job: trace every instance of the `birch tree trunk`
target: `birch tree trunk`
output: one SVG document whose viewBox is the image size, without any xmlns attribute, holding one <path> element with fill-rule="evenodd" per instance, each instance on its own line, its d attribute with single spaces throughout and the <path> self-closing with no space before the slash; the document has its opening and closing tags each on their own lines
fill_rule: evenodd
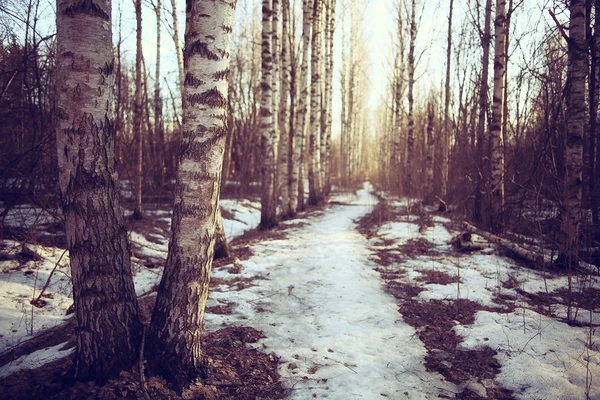
<svg viewBox="0 0 600 400">
<path fill-rule="evenodd" d="M 156 165 L 156 182 L 161 188 L 164 184 L 164 132 L 162 122 L 162 100 L 160 94 L 160 68 L 161 19 L 161 0 L 157 0 L 155 7 L 157 26 L 157 39 L 155 80 L 154 95 L 154 126 L 155 132 L 154 137 L 156 141 L 155 161 Z"/>
<path fill-rule="evenodd" d="M 115 144 L 114 119 L 112 112 L 112 93 L 114 61 L 112 44 L 111 7 L 109 0 L 98 0 L 86 3 L 74 0 L 57 0 L 57 126 L 56 137 L 61 197 L 67 244 L 69 250 L 77 328 L 76 349 L 73 367 L 74 377 L 80 380 L 94 379 L 101 384 L 124 369 L 129 369 L 138 358 L 142 327 L 138 312 L 138 306 L 133 282 L 127 233 L 119 203 L 118 184 L 114 158 Z"/>
<path fill-rule="evenodd" d="M 452 33 L 453 11 L 454 0 L 450 0 L 448 19 L 447 45 L 446 52 L 446 73 L 445 82 L 444 115 L 444 133 L 442 137 L 443 142 L 441 148 L 442 154 L 441 177 L 441 190 L 440 197 L 446 196 L 448 188 L 449 164 L 449 158 L 451 134 L 449 113 L 450 97 L 451 58 L 452 42 Z"/>
<path fill-rule="evenodd" d="M 185 61 L 186 74 L 184 91 L 183 138 L 179 160 L 169 251 L 147 339 L 148 359 L 152 368 L 180 389 L 201 370 L 202 351 L 200 339 L 214 251 L 214 240 L 218 214 L 222 162 L 227 131 L 226 122 L 228 87 L 227 81 L 236 1 L 189 1 L 186 12 Z"/>
<path fill-rule="evenodd" d="M 274 181 L 273 201 L 276 208 L 280 204 L 279 199 L 280 192 L 279 177 L 280 173 L 279 166 L 279 144 L 280 132 L 279 105 L 281 100 L 280 93 L 280 49 L 279 30 L 280 0 L 272 0 L 272 14 L 271 19 L 272 27 L 271 52 L 273 60 L 272 67 L 272 108 L 274 137 L 273 142 L 274 150 L 274 162 L 273 160 L 275 174 Z"/>
<path fill-rule="evenodd" d="M 404 67 L 405 69 L 404 50 L 405 45 L 404 38 L 403 4 L 402 0 L 398 4 L 397 26 L 398 34 L 398 45 L 395 70 L 395 85 L 394 89 L 395 95 L 394 122 L 393 147 L 392 151 L 393 157 L 393 166 L 396 176 L 392 187 L 399 190 L 403 183 L 402 175 L 405 170 L 402 165 L 403 161 L 402 152 L 402 139 L 403 135 L 402 128 L 402 98 L 404 90 Z"/>
<path fill-rule="evenodd" d="M 576 265 L 579 229 L 581 217 L 582 178 L 583 162 L 583 139 L 586 122 L 586 112 L 585 93 L 587 66 L 586 19 L 585 0 L 570 0 L 570 19 L 568 52 L 566 129 L 563 144 L 565 148 L 564 152 L 565 170 L 563 200 L 564 213 L 561 217 L 560 246 L 560 254 L 568 266 Z"/>
<path fill-rule="evenodd" d="M 503 122 L 506 64 L 506 0 L 496 0 L 495 35 L 494 76 L 494 81 L 492 111 L 492 115 L 490 127 L 490 155 L 491 165 L 489 189 L 491 195 L 490 200 L 490 227 L 496 231 L 500 230 L 503 224 L 503 220 L 502 216 L 504 205 L 504 140 L 502 128 Z"/>
<path fill-rule="evenodd" d="M 303 6 L 302 57 L 300 75 L 300 86 L 298 103 L 297 122 L 295 137 L 294 156 L 294 168 L 292 172 L 291 183 L 292 188 L 299 188 L 296 190 L 292 190 L 290 202 L 291 206 L 291 212 L 294 213 L 300 208 L 300 201 L 303 206 L 304 190 L 303 180 L 304 176 L 304 157 L 303 157 L 305 142 L 306 121 L 307 117 L 308 105 L 307 101 L 308 97 L 308 73 L 312 18 L 312 0 L 303 0 Z"/>
<path fill-rule="evenodd" d="M 600 98 L 600 1 L 594 1 L 595 14 L 594 23 L 594 31 L 590 43 L 590 48 L 591 58 L 589 83 L 590 123 L 589 148 L 589 182 L 590 202 L 592 218 L 592 223 L 596 226 L 600 225 L 599 206 L 599 200 L 597 190 L 597 174 L 596 167 L 598 151 L 598 147 L 596 146 L 598 121 L 598 105 Z"/>
<path fill-rule="evenodd" d="M 290 66 L 289 53 L 290 51 L 288 27 L 289 23 L 289 0 L 282 0 L 282 12 L 281 69 L 281 90 L 279 110 L 280 131 L 279 146 L 279 183 L 281 194 L 281 213 L 286 216 L 292 214 L 289 191 L 289 174 L 288 155 L 290 138 L 289 131 L 290 109 L 289 101 L 290 91 Z"/>
<path fill-rule="evenodd" d="M 347 117 L 346 111 L 347 99 L 347 77 L 348 71 L 346 57 L 346 38 L 345 11 L 342 15 L 342 39 L 341 64 L 342 62 L 340 82 L 341 80 L 341 113 L 340 117 L 341 123 L 340 154 L 341 185 L 345 188 L 348 184 L 348 170 L 347 166 L 348 156 L 347 150 L 348 146 L 348 140 Z M 347 5 L 346 0 L 342 0 L 342 9 L 345 10 Z"/>
<path fill-rule="evenodd" d="M 135 92 L 133 126 L 136 143 L 136 149 L 135 188 L 135 203 L 132 217 L 135 219 L 141 219 L 143 215 L 142 197 L 143 175 L 143 151 L 142 116 L 142 32 L 142 15 L 141 0 L 135 0 L 136 28 L 136 55 L 135 78 Z"/>
<path fill-rule="evenodd" d="M 407 168 L 404 172 L 406 181 L 405 188 L 407 195 L 414 195 L 414 177 L 412 164 L 415 160 L 414 153 L 414 127 L 415 123 L 414 118 L 414 93 L 415 71 L 415 58 L 414 54 L 415 50 L 415 45 L 417 33 L 416 20 L 416 0 L 412 0 L 411 5 L 410 35 L 408 57 L 408 117 L 407 138 L 406 161 Z"/>
<path fill-rule="evenodd" d="M 333 41 L 335 25 L 335 14 L 336 0 L 329 0 L 328 5 L 328 11 L 326 21 L 326 33 L 325 82 L 325 92 L 324 101 L 326 109 L 326 127 L 324 139 L 324 151 L 322 154 L 323 160 L 322 160 L 324 180 L 323 181 L 323 188 L 325 196 L 329 195 L 331 188 L 331 176 L 330 172 L 331 168 L 331 147 L 332 125 L 332 111 L 333 89 Z"/>
<path fill-rule="evenodd" d="M 260 225 L 261 229 L 270 229 L 278 224 L 276 212 L 277 204 L 275 200 L 276 172 L 276 150 L 275 135 L 276 137 L 273 109 L 273 80 L 272 71 L 273 67 L 272 46 L 272 40 L 273 36 L 272 27 L 272 0 L 263 0 L 262 17 L 262 50 L 261 54 L 262 64 L 261 93 L 261 125 L 262 135 L 261 146 L 263 155 L 262 176 L 261 219 Z"/>
<path fill-rule="evenodd" d="M 318 0 L 314 0 L 311 51 L 311 100 L 309 150 L 309 169 L 308 173 L 309 185 L 309 196 L 308 200 L 310 205 L 319 205 L 323 202 L 320 163 L 320 135 L 321 131 L 320 127 L 321 117 L 321 77 L 320 64 L 321 54 L 320 27 L 322 3 Z"/>
<path fill-rule="evenodd" d="M 491 36 L 491 18 L 492 0 L 486 0 L 484 27 L 483 35 L 481 39 L 483 52 L 482 59 L 482 64 L 481 83 L 479 101 L 479 113 L 477 127 L 477 149 L 478 169 L 474 203 L 474 221 L 481 222 L 483 218 L 482 211 L 482 199 L 484 178 L 486 174 L 485 161 L 486 154 L 485 153 L 486 146 L 485 145 L 486 115 L 488 111 L 488 86 L 489 64 L 489 59 Z"/>
<path fill-rule="evenodd" d="M 434 121 L 435 115 L 434 104 L 430 101 L 427 106 L 427 141 L 426 164 L 426 182 L 425 199 L 426 203 L 432 203 L 434 199 L 434 195 L 435 191 L 434 186 L 434 158 L 435 150 L 434 127 Z"/>
<path fill-rule="evenodd" d="M 179 86 L 181 93 L 182 101 L 183 103 L 183 96 L 185 77 L 184 67 L 183 54 L 179 32 L 178 14 L 177 7 L 177 0 L 171 0 L 172 11 L 173 27 L 173 38 L 175 45 L 176 53 L 177 57 L 178 73 L 180 85 Z"/>
</svg>

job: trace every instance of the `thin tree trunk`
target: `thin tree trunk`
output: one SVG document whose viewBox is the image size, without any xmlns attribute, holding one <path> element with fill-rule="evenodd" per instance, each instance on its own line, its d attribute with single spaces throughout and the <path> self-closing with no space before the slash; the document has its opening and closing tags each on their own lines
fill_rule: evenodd
<svg viewBox="0 0 600 400">
<path fill-rule="evenodd" d="M 274 196 L 276 184 L 276 150 L 275 135 L 276 137 L 273 109 L 273 78 L 272 74 L 273 64 L 272 51 L 271 53 L 273 32 L 271 0 L 263 0 L 262 19 L 262 54 L 261 107 L 262 153 L 263 157 L 262 178 L 261 219 L 260 225 L 261 229 L 269 229 L 277 225 L 277 203 Z"/>
<path fill-rule="evenodd" d="M 415 71 L 415 58 L 414 54 L 415 50 L 415 45 L 417 33 L 416 20 L 416 0 L 412 0 L 411 5 L 410 35 L 408 57 L 408 116 L 407 139 L 406 162 L 407 168 L 405 171 L 406 182 L 405 186 L 406 194 L 413 195 L 414 189 L 414 177 L 412 163 L 415 162 L 414 141 L 414 127 L 415 123 L 414 118 L 414 93 Z"/>
<path fill-rule="evenodd" d="M 272 16 L 271 22 L 272 24 L 271 53 L 273 60 L 272 67 L 272 108 L 274 136 L 273 140 L 274 152 L 274 159 L 273 163 L 275 172 L 274 181 L 273 201 L 276 207 L 280 204 L 279 200 L 280 196 L 280 179 L 279 156 L 280 125 L 279 114 L 279 105 L 281 100 L 280 93 L 280 59 L 279 18 L 281 9 L 280 4 L 280 0 L 272 0 Z"/>
<path fill-rule="evenodd" d="M 227 131 L 226 122 L 228 87 L 227 80 L 235 10 L 235 2 L 211 2 L 195 0 L 189 2 L 186 12 L 185 63 L 186 67 L 183 133 L 183 144 L 179 158 L 169 252 L 147 338 L 147 357 L 152 368 L 180 389 L 200 372 L 202 365 L 201 333 L 214 251 L 214 240 L 217 223 L 223 155 Z"/>
<path fill-rule="evenodd" d="M 441 197 L 446 196 L 448 189 L 449 163 L 449 158 L 451 135 L 449 112 L 450 100 L 451 59 L 452 43 L 452 33 L 453 11 L 454 0 L 450 0 L 448 18 L 447 46 L 446 51 L 446 67 L 444 109 L 444 133 L 442 137 L 443 141 L 441 147 L 442 154 L 441 177 Z"/>
<path fill-rule="evenodd" d="M 425 201 L 431 204 L 434 199 L 434 157 L 435 151 L 434 128 L 434 121 L 435 115 L 434 104 L 430 101 L 427 106 L 427 132 L 426 171 L 426 182 Z"/>
<path fill-rule="evenodd" d="M 598 147 L 596 147 L 598 122 L 598 104 L 600 97 L 600 64 L 599 60 L 600 54 L 600 1 L 596 0 L 594 3 L 595 10 L 594 31 L 590 44 L 591 56 L 591 62 L 589 82 L 590 92 L 590 124 L 589 147 L 589 186 L 592 221 L 595 226 L 600 226 L 599 207 L 599 195 L 597 192 L 598 188 L 596 187 L 598 174 L 596 170 L 598 160 Z"/>
<path fill-rule="evenodd" d="M 114 60 L 112 44 L 111 9 L 109 0 L 94 0 L 95 12 L 90 14 L 87 4 L 74 0 L 58 0 L 57 5 L 57 126 L 56 137 L 61 197 L 73 284 L 73 294 L 77 324 L 76 347 L 73 369 L 75 378 L 81 380 L 94 379 L 101 384 L 124 369 L 129 369 L 138 358 L 142 327 L 138 312 L 138 306 L 133 282 L 127 233 L 119 203 L 118 186 L 114 160 L 115 141 L 114 120 L 111 110 Z"/>
<path fill-rule="evenodd" d="M 331 190 L 331 147 L 332 125 L 332 112 L 333 90 L 333 52 L 334 48 L 333 41 L 335 25 L 335 16 L 336 0 L 329 0 L 326 24 L 326 50 L 327 48 L 326 59 L 325 86 L 326 128 L 326 133 L 324 138 L 325 144 L 325 148 L 323 164 L 324 176 L 325 178 L 323 182 L 324 195 L 328 196 Z"/>
<path fill-rule="evenodd" d="M 136 55 L 135 78 L 135 96 L 133 124 L 134 133 L 136 140 L 135 184 L 135 201 L 133 213 L 133 219 L 141 219 L 143 215 L 142 197 L 143 175 L 143 146 L 142 123 L 142 15 L 141 0 L 135 0 L 136 28 Z"/>
<path fill-rule="evenodd" d="M 402 99 L 404 88 L 404 67 L 405 69 L 404 50 L 405 45 L 404 38 L 404 31 L 403 8 L 404 4 L 402 0 L 398 4 L 397 26 L 398 34 L 398 45 L 395 70 L 395 78 L 396 80 L 394 89 L 395 95 L 393 149 L 393 168 L 396 179 L 394 179 L 393 188 L 399 191 L 403 184 L 402 179 L 405 168 L 403 168 L 402 145 L 402 139 L 403 135 L 402 128 Z"/>
<path fill-rule="evenodd" d="M 312 44 L 311 57 L 311 101 L 310 124 L 309 147 L 309 169 L 308 173 L 309 185 L 309 204 L 313 205 L 317 205 L 321 204 L 323 200 L 320 167 L 320 145 L 321 99 L 321 73 L 320 69 L 321 47 L 321 43 L 320 39 L 321 35 L 320 27 L 321 13 L 322 6 L 320 0 L 315 0 L 313 10 Z"/>
<path fill-rule="evenodd" d="M 490 226 L 493 230 L 498 231 L 502 228 L 503 223 L 504 195 L 504 132 L 502 132 L 504 104 L 506 64 L 506 0 L 496 0 L 495 35 L 494 76 L 494 81 L 491 124 L 490 125 L 490 154 L 491 166 L 489 186 L 490 198 L 489 197 L 490 207 Z"/>
<path fill-rule="evenodd" d="M 279 151 L 279 183 L 281 194 L 281 213 L 285 216 L 290 215 L 291 211 L 290 207 L 289 184 L 289 172 L 288 157 L 290 136 L 288 131 L 289 127 L 290 113 L 289 101 L 290 89 L 290 68 L 289 53 L 290 51 L 288 25 L 289 25 L 289 0 L 282 0 L 282 27 L 281 50 L 281 91 L 279 109 L 280 132 Z"/>
<path fill-rule="evenodd" d="M 160 94 L 160 60 L 161 24 L 161 0 L 155 0 L 157 1 L 155 9 L 157 24 L 157 48 L 155 77 L 154 100 L 154 137 L 156 142 L 156 146 L 154 154 L 154 159 L 156 175 L 155 179 L 158 186 L 164 186 L 164 133 L 162 121 L 162 100 Z"/>
<path fill-rule="evenodd" d="M 489 64 L 489 59 L 491 36 L 491 16 L 492 0 L 486 0 L 484 27 L 483 37 L 481 38 L 483 50 L 480 94 L 479 101 L 479 113 L 477 127 L 477 157 L 478 163 L 477 180 L 475 193 L 474 212 L 474 221 L 481 222 L 483 218 L 482 213 L 482 200 L 484 181 L 486 173 L 485 162 L 485 143 L 486 115 L 488 111 L 488 86 Z"/>
<path fill-rule="evenodd" d="M 177 0 L 171 0 L 172 11 L 173 25 L 173 40 L 174 40 L 177 58 L 179 82 L 180 83 L 179 87 L 181 94 L 182 102 L 184 99 L 184 88 L 185 76 L 183 55 L 183 51 L 180 38 L 179 31 L 178 15 L 177 6 Z"/>
<path fill-rule="evenodd" d="M 568 75 L 567 93 L 566 129 L 563 142 L 565 149 L 564 153 L 565 169 L 563 203 L 564 211 L 561 217 L 561 232 L 560 252 L 562 257 L 568 266 L 576 265 L 579 229 L 581 218 L 582 175 L 583 165 L 583 140 L 586 121 L 585 87 L 588 66 L 587 57 L 586 29 L 585 25 L 586 17 L 585 0 L 570 0 L 569 52 L 567 77 Z"/>
<path fill-rule="evenodd" d="M 300 75 L 300 88 L 297 117 L 296 140 L 294 152 L 294 162 L 295 168 L 292 175 L 292 188 L 298 187 L 297 192 L 292 190 L 291 207 L 293 212 L 304 209 L 304 179 L 305 161 L 304 156 L 306 123 L 308 107 L 308 73 L 312 18 L 312 0 L 304 0 L 303 5 L 303 27 L 302 36 L 303 44 L 302 61 Z"/>
</svg>

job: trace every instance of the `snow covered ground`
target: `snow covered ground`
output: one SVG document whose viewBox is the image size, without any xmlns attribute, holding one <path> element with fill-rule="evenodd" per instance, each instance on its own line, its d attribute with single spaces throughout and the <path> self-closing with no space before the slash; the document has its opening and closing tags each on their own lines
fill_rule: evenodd
<svg viewBox="0 0 600 400">
<path fill-rule="evenodd" d="M 379 275 L 382 270 L 403 269 L 404 273 L 389 279 L 424 289 L 412 299 L 419 302 L 470 300 L 488 308 L 476 313 L 473 324 L 455 322 L 451 330 L 460 337 L 459 349 L 479 349 L 486 345 L 495 350 L 500 369 L 494 380 L 520 399 L 575 399 L 600 397 L 600 357 L 595 329 L 567 325 L 561 319 L 567 314 L 565 306 L 553 304 L 544 315 L 528 304 L 522 293 L 545 293 L 566 287 L 568 278 L 545 276 L 491 250 L 471 253 L 456 253 L 449 243 L 455 232 L 449 228 L 452 221 L 446 217 L 431 215 L 425 228 L 415 209 L 415 201 L 387 199 L 390 206 L 407 212 L 381 225 L 372 239 L 366 239 L 356 228 L 357 220 L 371 211 L 377 201 L 371 194 L 372 187 L 367 183 L 359 192 L 336 195 L 324 210 L 287 222 L 281 238 L 252 243 L 250 259 L 240 261 L 241 273 L 232 273 L 231 265 L 214 268 L 213 277 L 219 285 L 211 289 L 207 306 L 232 305 L 232 314 L 206 313 L 205 328 L 210 331 L 232 325 L 251 326 L 264 332 L 266 337 L 253 346 L 280 357 L 280 374 L 293 399 L 320 397 L 335 399 L 410 399 L 451 398 L 468 386 L 449 382 L 440 373 L 427 371 L 425 359 L 430 353 L 419 338 L 419 331 L 404 321 L 408 315 L 399 314 L 399 301 L 385 291 L 386 281 Z M 37 294 L 60 257 L 63 250 L 30 245 L 31 249 L 42 256 L 41 261 L 0 261 L 0 321 L 0 351 L 30 337 L 33 286 Z M 147 260 L 166 258 L 169 212 L 157 210 L 154 216 L 161 229 L 133 231 L 130 235 L 134 250 L 135 281 L 138 294 L 147 293 L 160 279 L 160 268 L 147 266 Z M 50 284 L 46 307 L 33 309 L 33 332 L 60 323 L 71 300 L 67 266 L 68 256 L 64 255 Z M 259 204 L 245 200 L 222 200 L 225 233 L 230 239 L 257 225 L 260 217 Z M 30 368 L 69 353 L 59 345 L 27 355 L 0 369 L 0 378 L 21 368 Z M 452 284 L 428 283 L 421 278 L 432 272 L 438 272 L 457 279 Z M 576 317 L 577 321 L 600 323 L 600 310 L 580 310 Z M 379 251 L 388 251 L 400 257 L 384 268 L 376 263 Z M 427 245 L 427 252 L 409 255 L 403 248 L 413 242 Z M 600 288 L 595 277 L 588 277 L 574 284 Z M 18 243 L 6 241 L 4 245 L 16 252 Z M 513 299 L 499 305 L 496 301 L 500 295 Z"/>
<path fill-rule="evenodd" d="M 11 259 L 0 261 L 0 353 L 5 351 L 32 337 L 43 330 L 60 324 L 67 319 L 67 310 L 72 304 L 72 289 L 70 277 L 68 252 L 56 247 L 48 247 L 27 243 L 27 247 L 39 256 L 39 260 L 25 260 L 17 256 L 21 249 L 21 243 L 11 240 L 2 240 L 0 244 L 0 253 Z M 166 223 L 167 230 L 153 230 L 149 232 L 130 232 L 130 241 L 135 254 L 132 260 L 135 275 L 134 281 L 138 295 L 149 292 L 152 287 L 159 283 L 163 271 L 159 268 L 148 268 L 143 264 L 144 259 L 163 260 L 167 258 L 168 240 L 166 236 L 172 213 L 166 210 L 146 210 L 147 217 Z M 226 236 L 230 240 L 257 226 L 260 219 L 260 204 L 244 199 L 238 200 L 222 200 L 221 205 L 234 219 L 223 219 Z M 42 229 L 49 224 L 57 222 L 56 218 L 47 212 L 33 207 L 19 206 L 10 211 L 5 222 L 6 226 L 28 229 Z M 59 352 L 60 346 L 50 349 L 46 349 L 39 354 L 26 356 L 0 368 L 0 377 L 18 370 L 41 365 L 52 360 L 52 349 L 61 356 L 71 354 L 67 351 Z M 50 276 L 49 284 L 41 299 L 46 304 L 39 308 L 31 305 L 31 301 L 39 296 L 40 291 Z"/>
</svg>

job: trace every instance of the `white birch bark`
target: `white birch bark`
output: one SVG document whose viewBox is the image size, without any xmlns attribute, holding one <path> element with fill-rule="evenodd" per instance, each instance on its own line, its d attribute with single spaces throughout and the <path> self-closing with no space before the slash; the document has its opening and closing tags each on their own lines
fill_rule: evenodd
<svg viewBox="0 0 600 400">
<path fill-rule="evenodd" d="M 86 2 L 74 0 L 58 0 L 56 5 L 57 119 L 56 140 L 60 190 L 67 245 L 69 250 L 77 328 L 76 333 L 76 348 L 73 369 L 75 379 L 94 379 L 101 384 L 124 369 L 129 369 L 138 358 L 142 327 L 139 316 L 130 260 L 127 233 L 119 203 L 118 180 L 115 165 L 115 137 L 112 99 L 114 60 L 112 44 L 111 7 L 109 0 L 97 0 Z"/>
<path fill-rule="evenodd" d="M 177 0 L 171 0 L 172 11 L 173 27 L 173 38 L 175 45 L 177 60 L 179 79 L 180 84 L 179 86 L 181 94 L 182 100 L 183 102 L 183 96 L 185 76 L 184 67 L 183 56 L 183 52 L 180 39 L 179 30 L 178 16 L 177 5 Z"/>
<path fill-rule="evenodd" d="M 211 1 L 191 0 L 186 11 L 185 60 L 186 72 L 184 91 L 183 137 L 179 160 L 169 252 L 164 272 L 159 289 L 146 346 L 151 367 L 179 389 L 200 372 L 202 353 L 200 340 L 213 257 L 215 232 L 217 224 L 222 165 L 227 130 L 226 123 L 229 65 L 235 9 L 235 1 Z"/>
<path fill-rule="evenodd" d="M 279 30 L 280 0 L 272 0 L 272 14 L 271 19 L 272 27 L 271 52 L 273 60 L 272 65 L 272 110 L 274 135 L 273 139 L 274 153 L 274 164 L 275 176 L 273 197 L 273 201 L 277 207 L 280 203 L 280 187 L 279 176 L 280 172 L 279 168 L 279 147 L 280 131 L 279 108 L 279 104 L 281 100 L 280 95 L 280 47 Z"/>
<path fill-rule="evenodd" d="M 415 127 L 414 114 L 414 94 L 415 72 L 415 44 L 417 35 L 416 16 L 416 0 L 412 0 L 411 6 L 410 32 L 408 58 L 408 118 L 407 135 L 406 158 L 406 163 L 407 167 L 404 172 L 406 181 L 405 188 L 406 194 L 413 195 L 414 187 L 414 177 L 412 165 L 414 161 L 414 144 L 415 138 L 414 131 Z"/>
<path fill-rule="evenodd" d="M 450 103 L 450 86 L 452 39 L 452 32 L 453 12 L 454 0 L 449 1 L 448 27 L 447 36 L 446 59 L 446 67 L 444 109 L 444 129 L 442 137 L 443 142 L 441 147 L 442 154 L 441 177 L 441 197 L 446 196 L 448 188 L 449 166 L 449 158 L 451 134 L 449 113 Z"/>
<path fill-rule="evenodd" d="M 286 216 L 291 214 L 291 208 L 289 188 L 289 171 L 288 156 L 290 135 L 289 134 L 290 107 L 289 103 L 290 91 L 290 61 L 289 54 L 290 50 L 289 39 L 289 0 L 282 0 L 282 26 L 281 49 L 281 89 L 279 109 L 279 129 L 280 133 L 279 144 L 279 183 L 281 194 L 281 213 Z"/>
<path fill-rule="evenodd" d="M 163 186 L 164 184 L 165 173 L 164 166 L 164 132 L 162 122 L 162 100 L 160 94 L 160 79 L 161 31 L 161 0 L 157 0 L 155 7 L 157 31 L 157 39 L 155 80 L 154 97 L 154 123 L 156 146 L 156 150 L 155 154 L 156 158 L 153 162 L 157 164 L 155 167 L 157 170 L 156 179 L 159 186 Z"/>
<path fill-rule="evenodd" d="M 335 25 L 335 14 L 336 0 L 329 0 L 327 5 L 326 30 L 326 35 L 325 46 L 326 50 L 325 65 L 325 88 L 324 103 L 326 110 L 324 144 L 323 142 L 324 151 L 322 152 L 323 184 L 324 195 L 327 196 L 329 194 L 331 185 L 330 178 L 331 147 L 332 125 L 332 111 L 333 89 L 333 40 Z"/>
<path fill-rule="evenodd" d="M 564 138 L 564 151 L 565 169 L 563 203 L 564 211 L 561 217 L 561 241 L 559 245 L 561 255 L 568 266 L 576 265 L 579 230 L 581 215 L 583 155 L 583 139 L 586 126 L 586 108 L 585 95 L 587 67 L 586 18 L 585 0 L 570 0 L 570 14 L 568 68 L 566 127 Z"/>
<path fill-rule="evenodd" d="M 263 229 L 269 229 L 277 225 L 277 202 L 275 201 L 276 183 L 276 150 L 275 135 L 276 137 L 273 109 L 273 78 L 272 71 L 273 67 L 272 44 L 273 33 L 272 14 L 272 0 L 263 0 L 262 17 L 262 50 L 261 57 L 262 61 L 261 96 L 261 108 L 260 112 L 261 120 L 262 142 L 261 146 L 263 155 L 262 176 L 261 217 L 260 227 Z"/>
<path fill-rule="evenodd" d="M 295 135 L 294 158 L 294 168 L 292 172 L 291 185 L 292 189 L 297 188 L 297 190 L 292 190 L 290 202 L 292 214 L 297 212 L 301 201 L 303 204 L 304 190 L 304 186 L 302 182 L 304 175 L 304 153 L 305 141 L 306 123 L 308 108 L 308 73 L 311 35 L 312 17 L 312 0 L 303 0 L 303 22 L 302 41 L 303 41 L 300 77 L 300 86 L 298 102 L 297 125 Z"/>
<path fill-rule="evenodd" d="M 434 159 L 435 149 L 434 126 L 435 111 L 433 102 L 429 102 L 427 106 L 427 132 L 426 171 L 425 200 L 426 202 L 431 204 L 434 199 Z"/>
<path fill-rule="evenodd" d="M 506 68 L 506 0 L 496 0 L 495 33 L 494 80 L 492 110 L 492 115 L 490 127 L 490 154 L 491 166 L 489 187 L 490 195 L 490 227 L 495 230 L 499 230 L 502 225 L 502 214 L 504 206 L 504 141 L 502 129 L 503 123 L 504 100 L 505 89 L 504 91 Z"/>
<path fill-rule="evenodd" d="M 141 0 L 135 0 L 136 28 L 136 55 L 135 78 L 135 90 L 133 126 L 136 143 L 135 191 L 135 201 L 133 213 L 133 218 L 138 219 L 142 218 L 143 214 L 142 196 L 143 184 L 143 151 L 142 116 L 142 32 L 142 17 Z"/>
<path fill-rule="evenodd" d="M 320 27 L 322 4 L 319 0 L 315 0 L 313 10 L 313 20 L 311 50 L 311 100 L 310 123 L 309 150 L 309 169 L 308 173 L 309 187 L 309 195 L 308 202 L 312 205 L 317 205 L 323 202 L 320 166 L 320 137 L 321 131 L 320 127 L 321 123 L 321 73 L 320 69 L 321 47 L 321 32 Z"/>
</svg>

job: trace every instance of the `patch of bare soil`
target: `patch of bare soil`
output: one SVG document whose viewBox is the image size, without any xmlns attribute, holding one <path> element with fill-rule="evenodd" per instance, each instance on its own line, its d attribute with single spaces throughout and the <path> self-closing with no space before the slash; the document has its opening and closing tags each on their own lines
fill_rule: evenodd
<svg viewBox="0 0 600 400">
<path fill-rule="evenodd" d="M 400 245 L 399 248 L 402 254 L 407 256 L 411 258 L 416 258 L 417 256 L 437 254 L 437 251 L 434 250 L 434 245 L 425 238 L 419 237 L 421 238 L 413 238 Z"/>
<path fill-rule="evenodd" d="M 130 371 L 125 371 L 102 387 L 97 386 L 92 382 L 77 382 L 70 386 L 65 378 L 71 364 L 71 359 L 63 359 L 45 365 L 35 370 L 21 371 L 10 376 L 0 384 L 0 398 L 5 399 L 24 400 L 51 399 L 49 400 L 84 399 L 110 400 L 117 399 L 175 399 L 200 399 L 205 400 L 228 399 L 283 399 L 287 392 L 280 382 L 277 370 L 279 358 L 274 354 L 268 354 L 248 347 L 247 343 L 255 343 L 265 335 L 251 327 L 228 327 L 215 332 L 205 334 L 201 340 L 205 358 L 206 380 L 196 381 L 180 394 L 176 393 L 170 389 L 168 384 L 160 377 L 148 377 L 142 382 L 137 366 Z"/>
<path fill-rule="evenodd" d="M 374 237 L 377 233 L 378 228 L 383 224 L 391 220 L 393 216 L 392 207 L 383 198 L 379 197 L 379 202 L 374 206 L 372 211 L 358 220 L 358 225 L 357 227 L 360 233 L 364 235 L 368 239 Z"/>
<path fill-rule="evenodd" d="M 421 276 L 415 278 L 415 281 L 422 282 L 426 284 L 437 284 L 441 285 L 456 284 L 461 283 L 459 276 L 453 276 L 446 272 L 445 271 L 428 269 L 423 269 L 425 270 L 420 270 Z"/>
<path fill-rule="evenodd" d="M 222 315 L 231 315 L 235 306 L 237 305 L 237 303 L 228 301 L 223 299 L 218 300 L 219 304 L 212 306 L 208 306 L 204 309 L 206 313 Z"/>
</svg>

